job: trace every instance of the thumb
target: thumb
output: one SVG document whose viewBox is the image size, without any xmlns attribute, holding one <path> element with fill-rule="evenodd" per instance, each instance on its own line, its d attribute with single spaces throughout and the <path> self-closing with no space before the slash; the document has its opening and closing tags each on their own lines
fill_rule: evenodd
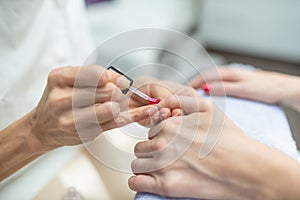
<svg viewBox="0 0 300 200">
<path fill-rule="evenodd" d="M 154 106 L 152 105 L 146 105 L 148 106 L 144 106 L 128 110 L 124 111 L 121 112 L 115 119 L 110 121 L 103 124 L 101 124 L 101 128 L 106 131 L 107 130 L 108 130 L 121 127 L 129 124 L 134 122 L 138 122 L 142 121 L 146 124 L 151 122 L 151 119 L 147 111 L 148 110 L 152 107 Z"/>
</svg>

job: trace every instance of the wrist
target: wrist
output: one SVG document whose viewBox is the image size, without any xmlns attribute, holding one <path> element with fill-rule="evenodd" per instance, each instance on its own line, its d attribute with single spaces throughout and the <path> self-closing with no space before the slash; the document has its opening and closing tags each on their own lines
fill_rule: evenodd
<svg viewBox="0 0 300 200">
<path fill-rule="evenodd" d="M 55 148 L 46 144 L 48 143 L 43 142 L 41 135 L 36 127 L 35 113 L 36 111 L 34 108 L 31 112 L 24 116 L 23 123 L 24 131 L 21 133 L 23 138 L 26 143 L 27 149 L 28 149 L 28 153 L 34 155 L 40 155 L 45 153 Z"/>
<path fill-rule="evenodd" d="M 299 199 L 300 193 L 298 187 L 300 183 L 300 166 L 298 162 L 281 152 L 271 147 L 265 147 L 261 146 L 266 150 L 259 152 L 264 152 L 262 160 L 263 162 L 260 163 L 260 168 L 255 169 L 258 170 L 256 182 L 257 187 L 258 191 L 258 194 L 261 194 L 259 199 L 272 199 L 276 200 L 285 199 Z"/>
<path fill-rule="evenodd" d="M 300 82 L 300 77 L 290 75 L 286 75 L 286 80 L 283 82 L 285 82 L 284 93 L 281 97 L 279 103 L 283 105 L 295 108 L 299 110 L 300 110 L 300 86 L 299 88 Z M 279 93 L 278 95 L 280 95 Z"/>
<path fill-rule="evenodd" d="M 298 162 L 276 149 L 263 144 L 247 136 L 248 139 L 242 139 L 240 143 L 243 148 L 242 149 L 241 154 L 235 151 L 234 157 L 243 159 L 235 162 L 241 164 L 233 171 L 229 170 L 228 174 L 231 176 L 227 177 L 221 176 L 229 180 L 233 178 L 239 178 L 233 181 L 233 195 L 228 198 L 233 199 L 299 199 L 300 195 L 300 191 L 297 189 L 300 184 L 300 166 Z M 244 145 L 242 141 L 246 142 Z"/>
<path fill-rule="evenodd" d="M 29 113 L 18 120 L 3 130 L 1 131 L 0 138 L 0 181 L 6 178 L 36 158 L 50 150 L 44 147 L 42 143 L 35 137 L 32 131 L 32 128 L 30 120 L 30 113 Z"/>
</svg>

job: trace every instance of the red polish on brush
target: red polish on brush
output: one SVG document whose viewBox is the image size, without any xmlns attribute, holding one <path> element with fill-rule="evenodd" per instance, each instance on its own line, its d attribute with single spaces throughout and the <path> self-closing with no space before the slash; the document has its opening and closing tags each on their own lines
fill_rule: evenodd
<svg viewBox="0 0 300 200">
<path fill-rule="evenodd" d="M 148 102 L 149 105 L 157 104 L 162 100 L 158 99 L 149 97 Z"/>
<path fill-rule="evenodd" d="M 133 82 L 133 79 L 130 78 L 123 73 L 118 69 L 112 66 L 111 66 L 107 68 L 107 70 L 111 70 L 117 73 L 118 74 L 123 76 L 128 79 L 129 82 L 130 80 L 130 84 L 129 86 L 126 90 L 122 91 L 125 95 L 128 91 L 129 90 L 140 97 L 147 101 L 148 101 L 149 106 L 150 105 L 157 104 L 162 100 L 154 98 L 148 96 L 148 95 L 137 89 L 132 86 Z"/>
<path fill-rule="evenodd" d="M 210 86 L 208 84 L 204 83 L 202 86 L 202 90 L 206 93 L 209 93 L 210 89 Z"/>
</svg>

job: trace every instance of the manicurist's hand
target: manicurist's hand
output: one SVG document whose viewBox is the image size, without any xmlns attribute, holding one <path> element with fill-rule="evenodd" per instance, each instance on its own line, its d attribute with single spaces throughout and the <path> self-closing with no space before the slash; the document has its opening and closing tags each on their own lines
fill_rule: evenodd
<svg viewBox="0 0 300 200">
<path fill-rule="evenodd" d="M 298 163 L 284 154 L 253 139 L 245 134 L 216 107 L 208 100 L 196 98 L 177 96 L 171 96 L 157 105 L 159 111 L 165 107 L 170 109 L 181 108 L 184 116 L 171 117 L 152 127 L 149 132 L 149 140 L 140 142 L 135 147 L 135 152 L 137 159 L 132 162 L 132 169 L 135 175 L 129 179 L 129 185 L 132 190 L 139 192 L 149 192 L 171 197 L 184 197 L 200 199 L 298 199 L 300 195 L 298 187 L 300 183 L 300 167 Z"/>
<path fill-rule="evenodd" d="M 290 105 L 300 109 L 300 77 L 288 75 L 275 72 L 271 72 L 258 70 L 250 70 L 241 68 L 229 67 L 218 67 L 220 68 L 213 69 L 203 72 L 202 76 L 197 77 L 191 81 L 191 86 L 195 88 L 201 88 L 204 84 L 208 84 L 205 86 L 211 95 L 226 95 L 260 101 L 268 103 L 281 103 Z"/>
<path fill-rule="evenodd" d="M 47 84 L 42 97 L 36 108 L 0 132 L 0 180 L 8 176 L 39 156 L 55 148 L 67 145 L 75 145 L 93 139 L 104 131 L 125 125 L 135 121 L 141 121 L 150 116 L 146 112 L 151 106 L 138 107 L 128 110 L 120 110 L 120 104 L 125 98 L 120 90 L 129 86 L 126 79 L 113 72 L 109 71 L 102 67 L 98 66 L 88 66 L 84 67 L 63 67 L 53 70 L 49 75 Z"/>
<path fill-rule="evenodd" d="M 42 98 L 38 105 L 32 113 L 31 121 L 33 132 L 38 139 L 44 144 L 56 147 L 66 145 L 72 145 L 81 143 L 79 136 L 85 141 L 93 139 L 102 132 L 116 127 L 125 125 L 140 118 L 147 117 L 145 111 L 148 107 L 137 108 L 121 113 L 120 102 L 125 98 L 120 90 L 128 87 L 126 79 L 119 75 L 100 66 L 89 66 L 85 67 L 67 67 L 59 68 L 51 72 L 49 76 L 47 85 Z M 129 118 L 132 116 L 136 117 L 133 119 Z"/>
</svg>

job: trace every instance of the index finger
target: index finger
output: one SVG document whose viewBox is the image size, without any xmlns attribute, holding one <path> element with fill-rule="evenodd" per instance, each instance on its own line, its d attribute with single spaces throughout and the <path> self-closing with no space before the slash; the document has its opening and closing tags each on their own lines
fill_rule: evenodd
<svg viewBox="0 0 300 200">
<path fill-rule="evenodd" d="M 125 78 L 118 74 L 111 71 L 106 70 L 104 67 L 96 65 L 89 66 L 81 67 L 76 67 L 70 66 L 57 68 L 52 71 L 49 75 L 48 79 L 48 83 L 61 86 L 60 87 L 72 86 L 81 88 L 88 87 L 92 87 L 96 88 L 105 86 L 109 82 L 111 82 L 118 86 L 120 89 L 124 89 L 129 86 L 129 81 Z"/>
<path fill-rule="evenodd" d="M 211 106 L 212 102 L 206 99 L 198 97 L 182 96 L 173 95 L 163 100 L 158 104 L 155 106 L 157 106 L 159 110 L 163 108 L 168 108 L 172 110 L 177 109 L 182 109 L 185 115 L 186 114 L 190 114 L 196 112 L 204 112 L 211 108 Z"/>
<path fill-rule="evenodd" d="M 103 67 L 95 65 L 92 66 L 82 67 L 78 73 L 77 74 L 76 80 L 77 86 L 86 87 L 101 87 L 105 86 L 109 82 L 113 83 L 119 87 L 120 89 L 124 89 L 128 87 L 129 85 L 129 81 L 124 77 L 112 71 L 110 71 Z"/>
<path fill-rule="evenodd" d="M 236 76 L 235 69 L 237 68 L 229 67 L 217 67 L 205 71 L 200 75 L 195 78 L 191 81 L 190 80 L 190 84 L 193 88 L 197 88 L 201 87 L 204 83 L 212 82 L 227 81 L 234 81 L 238 80 L 238 77 Z"/>
</svg>

